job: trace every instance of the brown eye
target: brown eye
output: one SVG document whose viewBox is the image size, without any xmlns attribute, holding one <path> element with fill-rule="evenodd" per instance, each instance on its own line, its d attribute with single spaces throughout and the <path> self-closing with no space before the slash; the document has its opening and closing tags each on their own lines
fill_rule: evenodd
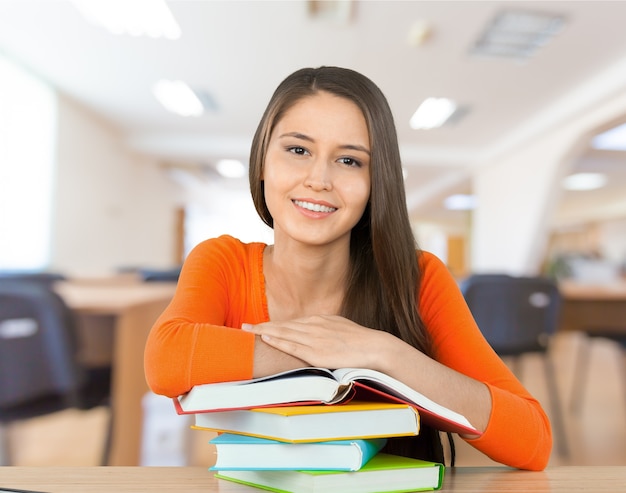
<svg viewBox="0 0 626 493">
<path fill-rule="evenodd" d="M 343 164 L 344 164 L 349 167 L 361 167 L 361 163 L 358 161 L 352 158 L 348 157 L 343 157 L 338 160 Z"/>
<path fill-rule="evenodd" d="M 292 153 L 299 155 L 305 155 L 307 152 L 305 148 L 296 146 L 292 146 L 294 147 L 288 147 L 287 150 Z"/>
</svg>

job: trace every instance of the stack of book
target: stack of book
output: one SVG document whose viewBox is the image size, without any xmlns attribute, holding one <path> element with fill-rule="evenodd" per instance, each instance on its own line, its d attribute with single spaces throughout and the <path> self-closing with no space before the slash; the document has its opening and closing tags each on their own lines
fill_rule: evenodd
<svg viewBox="0 0 626 493">
<path fill-rule="evenodd" d="M 392 455 L 380 452 L 389 437 L 414 436 L 419 433 L 421 419 L 442 430 L 480 434 L 464 417 L 434 402 L 393 378 L 373 370 L 348 368 L 331 371 L 323 368 L 301 368 L 266 377 L 242 381 L 200 385 L 174 401 L 178 414 L 194 414 L 196 429 L 216 431 L 220 434 L 210 442 L 216 446 L 217 457 L 215 465 L 216 477 L 275 491 L 306 493 L 334 491 L 368 493 L 438 489 L 442 484 L 444 469 L 442 464 Z"/>
</svg>

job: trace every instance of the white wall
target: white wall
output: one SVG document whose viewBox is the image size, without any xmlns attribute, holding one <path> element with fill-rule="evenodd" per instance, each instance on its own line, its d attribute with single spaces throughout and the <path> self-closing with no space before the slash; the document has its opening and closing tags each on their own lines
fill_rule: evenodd
<svg viewBox="0 0 626 493">
<path fill-rule="evenodd" d="M 539 272 L 546 248 L 551 221 L 561 194 L 560 181 L 568 171 L 574 157 L 581 151 L 589 137 L 597 129 L 626 114 L 626 96 L 621 89 L 612 97 L 608 97 L 601 101 L 592 101 L 589 107 L 517 146 L 506 154 L 478 169 L 473 179 L 474 188 L 478 202 L 478 208 L 474 211 L 471 256 L 471 267 L 474 272 L 504 271 L 514 274 L 535 274 Z"/>
<path fill-rule="evenodd" d="M 134 266 L 171 266 L 174 262 L 175 209 L 178 200 L 176 187 L 153 160 L 132 154 L 125 146 L 121 133 L 112 126 L 70 99 L 60 95 L 58 105 L 57 175 L 54 200 L 51 268 L 72 275 L 91 276 L 115 272 L 119 267 Z"/>
<path fill-rule="evenodd" d="M 227 234 L 246 242 L 262 241 L 269 244 L 273 242 L 273 231 L 263 223 L 256 211 L 250 194 L 247 175 L 239 178 L 223 178 L 214 171 L 203 170 L 200 166 L 181 165 L 177 167 L 172 164 L 167 171 L 168 176 L 183 189 L 186 209 L 185 237 L 185 253 L 189 252 L 194 246 L 205 239 Z"/>
<path fill-rule="evenodd" d="M 583 224 L 622 218 L 626 218 L 626 194 L 623 189 L 619 189 L 605 190 L 603 189 L 597 193 L 578 192 L 575 200 L 569 200 L 561 204 L 555 214 L 553 222 L 557 227 L 565 227 L 569 225 Z"/>
<path fill-rule="evenodd" d="M 600 228 L 601 242 L 601 255 L 608 260 L 613 262 L 617 265 L 621 266 L 626 269 L 626 217 L 605 221 Z"/>
<path fill-rule="evenodd" d="M 471 263 L 473 272 L 506 272 L 517 275 L 538 273 L 542 257 L 542 250 L 546 243 L 550 212 L 560 196 L 560 181 L 564 173 L 562 163 L 567 153 L 577 140 L 567 133 L 562 136 L 552 135 L 533 144 L 480 170 L 474 178 L 474 191 L 477 197 L 477 207 L 474 212 Z"/>
</svg>

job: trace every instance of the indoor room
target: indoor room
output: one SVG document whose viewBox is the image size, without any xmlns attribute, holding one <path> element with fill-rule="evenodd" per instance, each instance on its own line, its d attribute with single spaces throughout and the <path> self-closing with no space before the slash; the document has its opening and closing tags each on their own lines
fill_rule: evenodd
<svg viewBox="0 0 626 493">
<path fill-rule="evenodd" d="M 215 461 L 214 433 L 192 428 L 192 416 L 178 414 L 171 398 L 150 392 L 144 373 L 144 350 L 150 329 L 174 296 L 183 263 L 193 249 L 206 239 L 228 234 L 245 242 L 274 243 L 274 231 L 259 218 L 251 196 L 248 172 L 253 135 L 275 88 L 287 75 L 303 67 L 338 66 L 358 71 L 375 81 L 385 95 L 395 119 L 410 226 L 418 247 L 437 256 L 452 274 L 485 338 L 549 415 L 554 439 L 548 466 L 626 466 L 626 35 L 626 1 L 397 1 L 389 0 L 289 1 L 138 1 L 2 0 L 0 6 L 0 390 L 0 464 L 15 466 L 211 466 Z M 3 285 L 18 279 L 39 285 L 71 319 L 70 351 L 57 364 L 81 368 L 81 378 L 94 385 L 81 403 L 56 400 L 53 407 L 3 411 L 22 390 L 13 372 L 43 367 L 37 352 L 14 349 L 36 329 L 12 314 L 16 305 Z M 498 465 L 457 436 L 454 440 L 457 467 Z M 503 301 L 508 292 L 547 314 L 541 321 Z M 505 321 L 492 324 L 496 311 Z M 532 287 L 517 288 L 519 278 Z"/>
</svg>

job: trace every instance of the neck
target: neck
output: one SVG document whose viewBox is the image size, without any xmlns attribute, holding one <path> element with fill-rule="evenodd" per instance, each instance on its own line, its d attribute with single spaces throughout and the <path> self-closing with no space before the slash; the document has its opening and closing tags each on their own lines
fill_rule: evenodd
<svg viewBox="0 0 626 493">
<path fill-rule="evenodd" d="M 266 291 L 271 319 L 295 318 L 319 314 L 333 315 L 338 314 L 344 297 L 349 261 L 349 252 L 325 247 L 303 247 L 285 246 L 281 244 L 267 247 L 264 256 L 264 271 L 266 283 Z"/>
</svg>

